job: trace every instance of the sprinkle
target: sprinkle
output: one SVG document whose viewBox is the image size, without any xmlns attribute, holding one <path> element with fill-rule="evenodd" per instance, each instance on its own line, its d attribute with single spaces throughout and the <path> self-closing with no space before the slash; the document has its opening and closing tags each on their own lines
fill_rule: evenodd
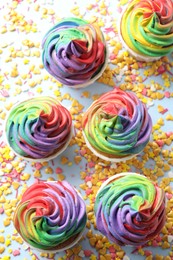
<svg viewBox="0 0 173 260">
<path fill-rule="evenodd" d="M 0 254 L 1 254 L 5 251 L 5 247 L 1 246 L 0 247 Z M 2 260 L 2 258 L 0 259 Z"/>
<path fill-rule="evenodd" d="M 164 95 L 165 95 L 166 98 L 170 98 L 170 92 L 169 91 L 165 91 Z"/>
<path fill-rule="evenodd" d="M 166 117 L 166 120 L 173 121 L 173 116 L 170 114 L 169 113 Z"/>
<path fill-rule="evenodd" d="M 63 172 L 62 168 L 58 167 L 55 169 L 56 174 L 59 174 Z"/>
<path fill-rule="evenodd" d="M 84 254 L 86 257 L 90 257 L 92 253 L 92 251 L 90 250 L 84 250 Z"/>
<path fill-rule="evenodd" d="M 74 159 L 75 163 L 78 164 L 79 164 L 82 159 L 81 156 L 75 156 Z"/>
<path fill-rule="evenodd" d="M 20 251 L 18 250 L 13 250 L 13 254 L 12 252 L 13 256 L 17 256 L 20 255 Z"/>
<path fill-rule="evenodd" d="M 4 236 L 0 236 L 0 243 L 4 243 L 5 241 L 5 240 Z"/>
<path fill-rule="evenodd" d="M 63 164 L 63 165 L 68 163 L 68 158 L 63 156 L 62 158 L 61 156 L 61 164 Z"/>
</svg>

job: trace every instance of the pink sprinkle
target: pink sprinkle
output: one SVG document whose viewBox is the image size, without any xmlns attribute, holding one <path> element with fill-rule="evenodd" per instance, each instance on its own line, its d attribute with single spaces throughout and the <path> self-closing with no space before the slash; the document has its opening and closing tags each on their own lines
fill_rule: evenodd
<svg viewBox="0 0 173 260">
<path fill-rule="evenodd" d="M 88 165 L 89 168 L 93 168 L 95 165 L 95 163 L 93 162 L 89 162 Z"/>
<path fill-rule="evenodd" d="M 142 94 L 146 96 L 147 92 L 147 89 L 145 87 L 142 91 Z"/>
<path fill-rule="evenodd" d="M 152 255 L 152 252 L 148 250 L 144 250 L 144 252 L 145 256 L 149 256 Z"/>
<path fill-rule="evenodd" d="M 170 98 L 170 92 L 169 91 L 165 91 L 164 95 L 165 95 L 166 98 Z"/>
<path fill-rule="evenodd" d="M 115 253 L 115 248 L 112 246 L 109 247 L 109 252 L 111 253 Z"/>
<path fill-rule="evenodd" d="M 167 108 L 165 109 L 159 113 L 164 114 L 168 111 L 168 110 Z"/>
<path fill-rule="evenodd" d="M 154 247 L 157 247 L 158 245 L 157 241 L 154 240 L 152 243 L 153 248 Z"/>
<path fill-rule="evenodd" d="M 138 62 L 138 64 L 139 68 L 143 68 L 143 63 L 142 62 Z"/>
<path fill-rule="evenodd" d="M 104 30 L 105 33 L 114 32 L 114 28 L 110 27 L 106 28 Z"/>
<path fill-rule="evenodd" d="M 0 210 L 0 214 L 3 214 L 4 212 L 4 210 L 1 206 Z"/>
<path fill-rule="evenodd" d="M 167 193 L 166 192 L 166 196 L 168 200 L 172 199 L 173 198 L 173 194 Z"/>
<path fill-rule="evenodd" d="M 84 254 L 86 257 L 90 257 L 92 253 L 92 251 L 90 250 L 84 250 Z"/>
<path fill-rule="evenodd" d="M 117 10 L 120 14 L 122 11 L 122 7 L 117 7 Z"/>
<path fill-rule="evenodd" d="M 136 75 L 133 74 L 130 76 L 133 82 L 134 81 L 136 80 Z"/>
<path fill-rule="evenodd" d="M 28 94 L 29 97 L 33 97 L 34 95 L 34 93 L 29 91 Z"/>
<path fill-rule="evenodd" d="M 8 91 L 3 89 L 3 90 L 0 91 L 0 94 L 4 97 L 9 97 L 9 95 Z"/>
<path fill-rule="evenodd" d="M 92 189 L 87 189 L 85 192 L 87 196 L 93 193 Z"/>
<path fill-rule="evenodd" d="M 56 174 L 59 174 L 63 172 L 62 168 L 59 167 L 55 169 Z"/>
<path fill-rule="evenodd" d="M 38 162 L 34 164 L 36 165 L 35 166 L 37 170 L 39 170 L 44 166 L 40 163 Z"/>
<path fill-rule="evenodd" d="M 116 253 L 111 253 L 111 259 L 116 259 Z"/>
<path fill-rule="evenodd" d="M 84 156 L 86 154 L 86 150 L 84 149 L 85 150 L 80 150 L 79 152 L 81 156 Z"/>
<path fill-rule="evenodd" d="M 86 176 L 85 178 L 85 182 L 91 181 L 91 176 Z"/>
<path fill-rule="evenodd" d="M 165 68 L 162 64 L 158 69 L 159 70 L 157 70 L 159 74 L 161 74 L 165 72 Z"/>
<path fill-rule="evenodd" d="M 114 60 L 116 57 L 116 55 L 115 54 L 111 54 L 110 56 L 110 60 Z"/>
<path fill-rule="evenodd" d="M 18 250 L 14 250 L 13 252 L 13 256 L 17 256 L 20 255 L 20 251 Z"/>
<path fill-rule="evenodd" d="M 158 147 L 162 147 L 164 144 L 163 140 L 156 140 L 156 143 L 160 146 Z"/>
<path fill-rule="evenodd" d="M 166 136 L 169 137 L 173 134 L 173 132 L 166 132 Z"/>
<path fill-rule="evenodd" d="M 161 236 L 159 234 L 156 238 L 155 236 L 155 240 L 158 242 L 161 242 L 162 240 Z"/>
</svg>

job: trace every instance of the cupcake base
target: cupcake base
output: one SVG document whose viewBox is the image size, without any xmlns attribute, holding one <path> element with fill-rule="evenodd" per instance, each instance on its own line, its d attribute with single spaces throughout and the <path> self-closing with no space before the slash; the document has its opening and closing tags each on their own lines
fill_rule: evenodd
<svg viewBox="0 0 173 260">
<path fill-rule="evenodd" d="M 130 155 L 126 156 L 121 158 L 122 157 L 117 157 L 113 158 L 105 156 L 106 155 L 101 154 L 96 150 L 91 145 L 86 137 L 85 133 L 83 132 L 85 131 L 82 131 L 84 138 L 85 141 L 87 146 L 94 154 L 95 155 L 100 158 L 106 161 L 115 162 L 124 162 L 133 158 L 137 156 L 139 154 Z"/>
</svg>

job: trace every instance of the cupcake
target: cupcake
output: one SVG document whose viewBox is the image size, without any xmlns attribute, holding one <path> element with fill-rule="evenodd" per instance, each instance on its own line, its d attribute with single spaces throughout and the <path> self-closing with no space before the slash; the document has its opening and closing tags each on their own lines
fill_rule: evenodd
<svg viewBox="0 0 173 260">
<path fill-rule="evenodd" d="M 92 104 L 85 113 L 82 120 L 82 125 L 84 138 L 88 147 L 94 154 L 102 159 L 115 162 L 124 161 L 129 159 L 133 157 L 142 151 L 147 144 L 149 140 L 152 129 L 152 121 L 150 116 L 145 105 L 131 92 L 126 92 L 116 88 L 112 91 L 110 91 L 102 95 L 99 99 L 92 103 Z"/>
<path fill-rule="evenodd" d="M 82 235 L 86 225 L 86 207 L 82 198 L 79 194 L 68 182 L 64 181 L 47 182 L 41 181 L 30 186 L 24 193 L 15 211 L 13 220 L 14 226 L 17 231 L 26 243 L 33 248 L 36 249 L 47 252 L 56 252 L 64 250 L 71 247 L 78 242 Z"/>
<path fill-rule="evenodd" d="M 156 60 L 163 56 L 167 55 L 173 51 L 173 4 L 172 0 L 132 0 L 127 6 L 122 15 L 120 20 L 119 29 L 119 35 L 122 42 L 124 46 L 129 52 L 133 56 L 139 60 L 148 62 Z"/>
<path fill-rule="evenodd" d="M 24 101 L 18 104 L 12 108 L 9 114 L 5 125 L 5 129 L 7 142 L 14 152 L 14 153 L 23 158 L 32 161 L 37 160 L 42 161 L 49 160 L 54 158 L 64 151 L 68 145 L 71 139 L 72 133 L 72 119 L 70 114 L 68 110 L 63 106 L 59 102 L 59 101 L 51 97 L 44 96 L 42 97 L 35 97 Z"/>
<path fill-rule="evenodd" d="M 99 231 L 114 243 L 121 245 L 130 245 L 137 246 L 145 244 L 149 240 L 154 238 L 162 229 L 165 223 L 165 195 L 163 190 L 157 186 L 158 185 L 145 177 L 134 173 L 122 173 L 113 176 L 103 183 L 96 196 L 94 208 L 96 219 L 96 224 Z"/>
<path fill-rule="evenodd" d="M 42 45 L 43 51 L 42 58 L 45 69 L 55 78 L 62 83 L 71 87 L 77 88 L 81 88 L 89 85 L 93 83 L 98 78 L 101 76 L 106 67 L 108 57 L 105 40 L 100 28 L 93 24 L 90 24 L 86 21 L 82 19 L 78 18 L 68 18 L 63 20 L 58 23 L 51 29 L 46 34 L 43 39 Z"/>
</svg>

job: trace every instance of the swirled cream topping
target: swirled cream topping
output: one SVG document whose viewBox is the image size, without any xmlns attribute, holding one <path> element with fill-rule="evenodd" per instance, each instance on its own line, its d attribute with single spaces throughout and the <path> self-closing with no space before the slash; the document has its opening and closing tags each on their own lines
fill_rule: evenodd
<svg viewBox="0 0 173 260">
<path fill-rule="evenodd" d="M 36 248 L 47 250 L 55 250 L 61 247 L 63 242 L 68 246 L 68 239 L 72 242 L 75 237 L 82 232 L 85 227 L 86 223 L 86 209 L 85 204 L 83 200 L 78 194 L 74 188 L 66 181 L 48 182 L 41 182 L 41 181 L 30 186 L 24 193 L 21 200 L 16 209 L 14 216 L 14 225 L 19 234 L 21 235 L 25 242 Z"/>
<path fill-rule="evenodd" d="M 105 61 L 106 49 L 105 41 L 102 33 L 98 27 L 83 20 L 78 18 L 68 18 L 70 19 L 65 19 L 55 25 L 52 29 L 48 31 L 44 38 L 42 43 L 43 51 L 42 59 L 45 68 L 51 75 L 64 84 L 71 86 L 85 83 L 94 77 L 99 73 L 103 66 Z"/>
<path fill-rule="evenodd" d="M 47 97 L 38 97 L 30 99 L 20 103 L 12 109 L 8 117 L 6 124 L 6 131 L 7 139 L 9 144 L 16 153 L 22 156 L 30 158 L 45 158 L 53 154 L 62 148 L 69 138 L 71 131 L 72 119 L 70 114 L 68 110 L 59 103 L 55 98 Z"/>
<path fill-rule="evenodd" d="M 152 128 L 152 123 L 150 115 L 148 113 L 146 106 L 132 93 L 123 91 L 117 88 L 112 91 L 108 92 L 104 94 L 96 101 L 91 105 L 84 115 L 82 125 L 84 133 L 87 139 L 93 148 L 101 154 L 103 154 L 108 157 L 122 157 L 133 154 L 137 154 L 141 152 L 148 142 L 149 140 Z"/>
<path fill-rule="evenodd" d="M 127 7 L 122 17 L 121 22 L 120 28 L 123 39 L 130 49 L 140 54 L 154 57 L 158 57 L 166 55 L 173 51 L 173 4 L 172 0 L 132 0 Z"/>
<path fill-rule="evenodd" d="M 121 245 L 141 245 L 153 238 L 160 232 L 164 225 L 165 221 L 165 198 L 164 191 L 145 177 L 137 174 L 129 174 L 119 177 L 115 175 L 115 178 L 112 180 L 97 193 L 94 209 L 96 217 L 96 223 L 98 230 L 112 241 Z"/>
</svg>

